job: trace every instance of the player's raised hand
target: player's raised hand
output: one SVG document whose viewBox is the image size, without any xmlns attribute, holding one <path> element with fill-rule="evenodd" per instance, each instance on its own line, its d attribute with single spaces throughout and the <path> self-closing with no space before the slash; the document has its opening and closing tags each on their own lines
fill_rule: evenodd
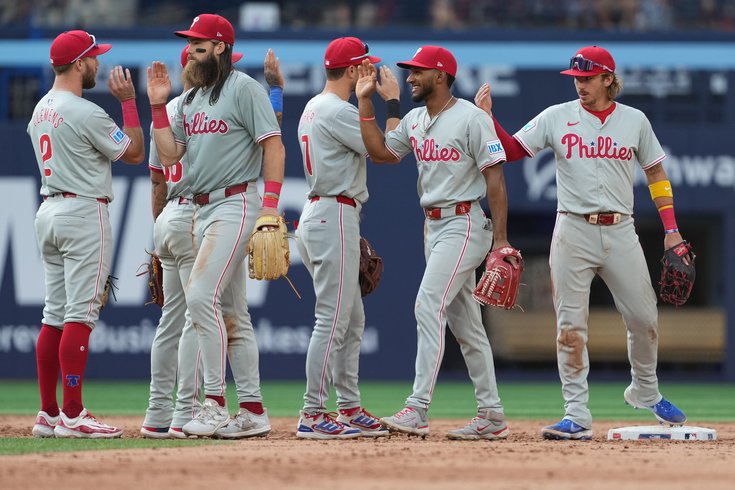
<svg viewBox="0 0 735 490">
<path fill-rule="evenodd" d="M 108 80 L 108 86 L 112 95 L 116 97 L 120 102 L 131 99 L 134 99 L 136 94 L 129 69 L 124 69 L 119 65 L 114 67 L 110 72 Z"/>
<path fill-rule="evenodd" d="M 147 91 L 151 105 L 164 104 L 166 103 L 171 92 L 172 87 L 165 64 L 161 62 L 155 61 L 151 65 L 147 70 L 147 77 L 148 81 L 147 86 Z"/>
<path fill-rule="evenodd" d="M 362 64 L 357 66 L 358 76 L 359 76 L 355 90 L 356 96 L 359 98 L 369 98 L 376 91 L 377 81 L 377 71 L 374 65 L 369 60 L 365 59 Z"/>
<path fill-rule="evenodd" d="M 480 108 L 488 114 L 492 116 L 492 104 L 491 91 L 489 83 L 484 83 L 478 90 L 475 96 L 474 101 L 476 106 Z"/>
<path fill-rule="evenodd" d="M 376 89 L 378 93 L 384 100 L 399 99 L 400 97 L 400 86 L 397 79 L 392 72 L 387 66 L 383 65 L 380 69 L 380 80 L 377 84 Z"/>
<path fill-rule="evenodd" d="M 276 86 L 284 88 L 285 84 L 283 76 L 280 70 L 280 60 L 275 55 L 272 49 L 269 47 L 264 62 L 264 73 L 266 82 L 270 88 Z"/>
</svg>

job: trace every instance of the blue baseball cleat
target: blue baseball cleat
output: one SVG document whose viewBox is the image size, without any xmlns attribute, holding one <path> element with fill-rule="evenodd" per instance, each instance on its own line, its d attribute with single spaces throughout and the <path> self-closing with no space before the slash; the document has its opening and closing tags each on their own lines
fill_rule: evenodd
<svg viewBox="0 0 735 490">
<path fill-rule="evenodd" d="M 624 397 L 625 403 L 637 409 L 643 408 L 651 411 L 659 422 L 663 424 L 674 425 L 683 425 L 687 419 L 686 414 L 669 401 L 662 397 L 660 401 L 654 405 L 650 406 L 646 406 L 639 403 L 635 400 L 631 392 L 631 388 L 627 387 L 624 393 Z"/>
<path fill-rule="evenodd" d="M 592 429 L 587 429 L 566 418 L 565 418 L 556 424 L 544 427 L 541 431 L 542 436 L 546 439 L 557 440 L 592 440 Z"/>
</svg>

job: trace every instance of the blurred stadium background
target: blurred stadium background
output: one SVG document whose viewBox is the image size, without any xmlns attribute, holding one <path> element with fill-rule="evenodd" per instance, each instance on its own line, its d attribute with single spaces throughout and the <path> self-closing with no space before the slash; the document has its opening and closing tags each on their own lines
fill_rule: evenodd
<svg viewBox="0 0 735 490">
<path fill-rule="evenodd" d="M 660 375 L 663 381 L 692 380 L 735 381 L 735 287 L 729 278 L 735 277 L 735 159 L 732 148 L 735 125 L 735 2 L 728 0 L 453 0 L 262 2 L 222 1 L 56 0 L 34 1 L 0 0 L 0 224 L 0 378 L 34 379 L 35 373 L 34 347 L 44 302 L 43 273 L 32 227 L 38 203 L 38 171 L 25 128 L 35 104 L 54 80 L 47 60 L 50 41 L 61 31 L 83 27 L 114 48 L 102 57 L 97 87 L 85 94 L 121 122 L 120 107 L 107 91 L 107 71 L 118 63 L 132 70 L 137 85 L 139 111 L 145 128 L 150 122 L 144 70 L 152 60 L 163 60 L 176 73 L 182 42 L 171 33 L 187 26 L 198 12 L 222 13 L 238 28 L 236 50 L 246 53 L 237 67 L 262 81 L 262 61 L 269 46 L 276 50 L 286 79 L 283 137 L 287 150 L 287 177 L 282 204 L 289 220 L 297 218 L 306 195 L 296 129 L 303 105 L 323 87 L 322 53 L 331 38 L 357 34 L 391 67 L 423 44 L 442 44 L 454 52 L 460 66 L 454 95 L 471 100 L 482 81 L 492 82 L 496 116 L 511 133 L 547 106 L 576 97 L 570 80 L 557 74 L 580 45 L 601 44 L 612 51 L 625 84 L 620 101 L 644 110 L 669 156 L 664 163 L 674 186 L 679 226 L 699 254 L 697 282 L 690 302 L 682 308 L 660 306 Z M 416 171 L 409 156 L 398 168 L 369 167 L 370 200 L 364 210 L 363 232 L 385 258 L 386 272 L 378 292 L 366 299 L 367 327 L 363 346 L 362 379 L 412 379 L 416 345 L 413 302 L 423 268 L 422 217 L 415 192 Z M 486 324 L 496 356 L 499 383 L 509 379 L 556 380 L 555 331 L 547 259 L 555 208 L 554 163 L 548 152 L 505 168 L 510 198 L 509 238 L 525 255 L 528 267 L 520 301 L 526 312 L 485 311 Z M 120 279 L 116 302 L 106 308 L 91 341 L 87 378 L 145 379 L 149 377 L 149 350 L 160 312 L 155 306 L 142 307 L 147 295 L 145 280 L 134 276 L 152 246 L 148 166 L 130 167 L 118 163 L 113 166 L 115 200 L 110 206 L 115 234 L 113 274 Z M 263 380 L 301 379 L 313 317 L 313 294 L 309 276 L 295 253 L 291 276 L 305 298 L 298 302 L 285 282 L 248 284 L 251 312 L 258 335 Z M 624 326 L 603 283 L 594 283 L 591 295 L 590 336 L 591 378 L 621 380 L 628 376 Z M 641 172 L 636 183 L 636 219 L 654 285 L 658 279 L 663 233 Z M 457 342 L 449 340 L 443 368 L 444 378 L 467 379 Z M 404 113 L 414 105 L 406 95 L 401 104 Z"/>
</svg>

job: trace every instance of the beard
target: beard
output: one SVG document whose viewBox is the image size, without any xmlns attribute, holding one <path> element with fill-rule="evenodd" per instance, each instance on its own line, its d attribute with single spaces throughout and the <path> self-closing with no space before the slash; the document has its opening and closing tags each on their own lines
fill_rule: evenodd
<svg viewBox="0 0 735 490">
<path fill-rule="evenodd" d="M 96 84 L 96 71 L 92 69 L 88 68 L 88 64 L 85 64 L 85 68 L 82 77 L 82 88 L 86 90 L 94 88 Z"/>
<path fill-rule="evenodd" d="M 218 59 L 211 53 L 204 61 L 189 60 L 184 70 L 186 78 L 191 82 L 192 86 L 199 88 L 203 88 L 211 86 L 216 82 L 219 75 Z"/>
<path fill-rule="evenodd" d="M 412 95 L 412 102 L 421 102 L 425 101 L 428 96 L 433 92 L 433 87 L 428 87 L 420 86 L 419 91 Z"/>
</svg>

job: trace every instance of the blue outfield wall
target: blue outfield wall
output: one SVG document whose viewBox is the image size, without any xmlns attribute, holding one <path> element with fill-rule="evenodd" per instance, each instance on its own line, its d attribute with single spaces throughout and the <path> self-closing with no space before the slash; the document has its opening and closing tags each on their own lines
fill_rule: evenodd
<svg viewBox="0 0 735 490">
<path fill-rule="evenodd" d="M 735 43 L 609 42 L 626 85 L 621 101 L 645 110 L 669 156 L 665 165 L 675 189 L 680 226 L 686 235 L 687 227 L 705 221 L 719 223 L 708 228 L 710 248 L 700 251 L 713 266 L 700 268 L 698 281 L 709 284 L 707 297 L 699 298 L 699 306 L 727 309 L 726 361 L 719 373 L 725 379 L 735 380 L 735 287 L 724 277 L 735 277 L 732 246 L 735 241 L 735 219 L 730 209 L 735 201 L 735 162 L 730 145 L 735 133 Z M 23 120 L 10 121 L 14 76 L 38 81 L 38 95 L 45 93 L 53 77 L 46 65 L 50 40 L 0 40 L 0 144 L 4 151 L 0 170 L 0 280 L 0 378 L 31 378 L 35 376 L 34 346 L 44 302 L 43 271 L 32 227 L 38 203 L 38 170 Z M 416 174 L 414 158 L 408 157 L 398 166 L 368 166 L 370 200 L 363 210 L 363 232 L 384 257 L 386 268 L 379 290 L 365 300 L 367 323 L 363 344 L 361 376 L 372 379 L 410 378 L 413 374 L 416 338 L 412 306 L 423 268 L 423 220 L 416 193 Z M 151 249 L 150 183 L 147 165 L 129 166 L 117 161 L 113 166 L 115 200 L 110 206 L 115 242 L 113 273 L 118 279 L 117 301 L 107 306 L 91 339 L 88 376 L 110 378 L 148 378 L 149 352 L 160 311 L 156 306 L 142 306 L 148 295 L 145 280 L 135 275 L 146 259 L 145 249 Z M 496 42 L 456 39 L 441 43 L 453 50 L 460 65 L 454 94 L 471 100 L 482 81 L 493 83 L 494 113 L 511 133 L 545 107 L 576 97 L 571 80 L 558 74 L 580 41 L 526 42 Z M 261 353 L 261 374 L 264 379 L 303 378 L 305 355 L 313 321 L 314 296 L 310 278 L 292 245 L 293 264 L 290 275 L 304 299 L 296 299 L 285 281 L 269 282 L 248 281 L 249 302 Z M 322 56 L 327 40 L 258 39 L 237 44 L 246 57 L 237 67 L 262 80 L 262 61 L 268 47 L 274 47 L 286 79 L 283 137 L 287 152 L 286 178 L 282 206 L 289 220 L 297 219 L 307 193 L 296 130 L 301 111 L 307 100 L 323 88 Z M 509 197 L 511 242 L 532 254 L 545 255 L 553 226 L 555 205 L 555 165 L 549 152 L 505 167 Z M 107 91 L 106 74 L 112 65 L 120 63 L 134 71 L 142 123 L 150 124 L 145 85 L 145 65 L 156 59 L 167 62 L 177 78 L 180 40 L 103 39 L 115 47 L 102 57 L 97 87 L 86 94 L 121 122 L 120 107 Z M 424 40 L 382 40 L 370 42 L 371 52 L 382 57 L 402 79 L 406 75 L 393 64 L 409 57 Z M 636 213 L 642 220 L 657 220 L 641 171 L 636 180 Z M 413 106 L 404 87 L 402 105 L 404 112 Z"/>
</svg>

